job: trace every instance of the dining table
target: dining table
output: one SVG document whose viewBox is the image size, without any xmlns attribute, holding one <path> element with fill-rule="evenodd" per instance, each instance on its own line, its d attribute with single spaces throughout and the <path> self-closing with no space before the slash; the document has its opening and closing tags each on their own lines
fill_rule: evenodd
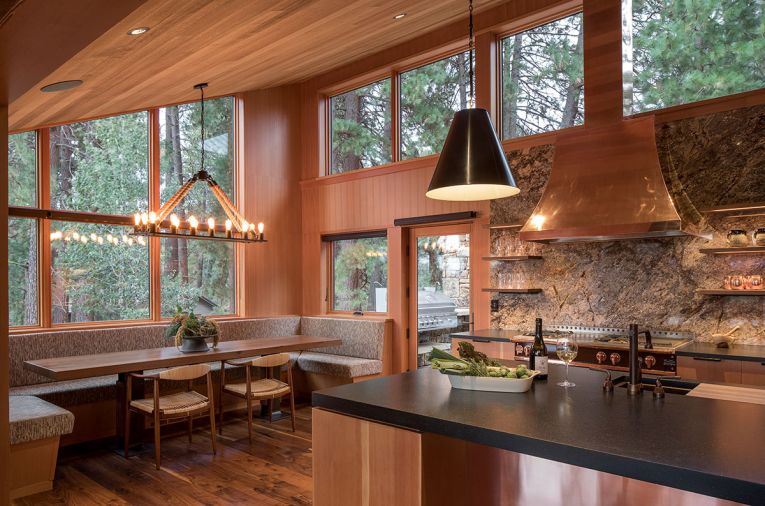
<svg viewBox="0 0 765 506">
<path fill-rule="evenodd" d="M 301 335 L 261 337 L 241 340 L 222 341 L 208 351 L 203 352 L 183 353 L 176 346 L 50 358 L 24 361 L 24 367 L 55 381 L 65 381 L 117 374 L 117 398 L 116 421 L 118 443 L 124 431 L 125 411 L 127 407 L 126 390 L 127 378 L 130 373 L 139 373 L 149 370 L 204 363 L 217 362 L 287 352 L 296 352 L 339 345 L 343 342 L 339 338 Z M 144 397 L 143 382 L 135 382 L 132 387 L 133 397 L 140 398 Z M 133 426 L 139 419 L 135 416 L 130 430 L 144 431 L 142 426 Z"/>
</svg>

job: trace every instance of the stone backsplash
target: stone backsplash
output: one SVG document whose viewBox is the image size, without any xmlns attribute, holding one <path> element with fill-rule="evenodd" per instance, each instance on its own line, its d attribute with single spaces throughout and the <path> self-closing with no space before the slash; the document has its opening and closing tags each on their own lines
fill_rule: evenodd
<svg viewBox="0 0 765 506">
<path fill-rule="evenodd" d="M 704 296 L 696 293 L 696 289 L 721 288 L 724 276 L 730 274 L 765 274 L 765 255 L 716 256 L 700 253 L 699 248 L 724 246 L 727 229 L 740 228 L 748 231 L 765 226 L 765 216 L 745 218 L 711 217 L 706 226 L 714 231 L 713 241 L 693 237 L 545 245 L 517 241 L 516 230 L 492 230 L 492 255 L 539 254 L 544 260 L 524 262 L 494 262 L 491 270 L 493 287 L 509 281 L 544 289 L 542 294 L 517 295 L 499 294 L 499 311 L 492 314 L 492 326 L 496 328 L 532 328 L 536 316 L 552 324 L 578 324 L 625 327 L 632 322 L 651 328 L 695 332 L 699 341 L 711 340 L 711 335 L 739 326 L 738 342 L 765 345 L 765 296 Z M 675 192 L 684 191 L 692 206 L 698 209 L 727 204 L 765 201 L 765 107 L 754 107 L 680 121 L 657 127 L 657 144 L 662 167 Z M 518 196 L 491 202 L 491 223 L 522 223 L 532 213 L 550 173 L 555 146 L 547 145 L 507 154 L 522 193 Z"/>
</svg>

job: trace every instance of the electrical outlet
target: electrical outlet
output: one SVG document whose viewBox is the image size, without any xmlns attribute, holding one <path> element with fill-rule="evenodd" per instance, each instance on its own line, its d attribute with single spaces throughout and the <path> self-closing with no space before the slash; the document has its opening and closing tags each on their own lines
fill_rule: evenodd
<svg viewBox="0 0 765 506">
<path fill-rule="evenodd" d="M 499 300 L 497 299 L 492 299 L 491 302 L 491 311 L 494 312 L 498 312 L 499 310 Z"/>
</svg>

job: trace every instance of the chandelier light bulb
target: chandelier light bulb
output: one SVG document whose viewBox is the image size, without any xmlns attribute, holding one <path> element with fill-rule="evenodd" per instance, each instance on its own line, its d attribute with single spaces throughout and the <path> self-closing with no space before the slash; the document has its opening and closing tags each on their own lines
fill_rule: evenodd
<svg viewBox="0 0 765 506">
<path fill-rule="evenodd" d="M 72 235 L 72 237 L 75 241 L 80 240 L 80 236 L 78 232 L 74 232 Z"/>
<path fill-rule="evenodd" d="M 212 237 L 213 236 L 215 235 L 215 222 L 214 218 L 210 217 L 207 221 L 208 229 L 208 235 Z"/>
<path fill-rule="evenodd" d="M 195 216 L 191 216 L 188 220 L 191 230 L 191 235 L 196 235 L 198 225 L 198 221 Z"/>
</svg>

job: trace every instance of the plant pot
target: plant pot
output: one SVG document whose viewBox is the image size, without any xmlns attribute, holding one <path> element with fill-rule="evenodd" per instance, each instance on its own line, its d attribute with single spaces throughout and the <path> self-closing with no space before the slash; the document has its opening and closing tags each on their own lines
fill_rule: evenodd
<svg viewBox="0 0 765 506">
<path fill-rule="evenodd" d="M 209 351 L 209 348 L 206 342 L 205 337 L 197 336 L 190 336 L 188 337 L 183 337 L 181 346 L 179 350 L 184 353 L 205 352 Z"/>
</svg>

